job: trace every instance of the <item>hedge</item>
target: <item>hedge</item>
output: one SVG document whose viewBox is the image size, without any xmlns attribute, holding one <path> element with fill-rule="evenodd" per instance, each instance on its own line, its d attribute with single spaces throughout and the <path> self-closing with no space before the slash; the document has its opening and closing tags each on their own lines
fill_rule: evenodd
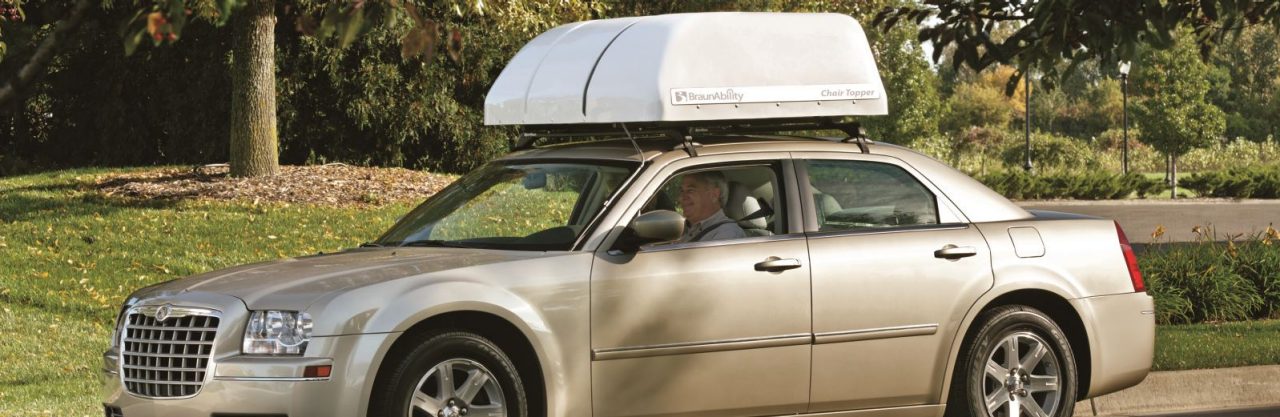
<svg viewBox="0 0 1280 417">
<path fill-rule="evenodd" d="M 1203 196 L 1227 198 L 1280 198 L 1280 165 L 1248 166 L 1215 171 L 1200 172 L 1180 181 L 1180 185 L 1193 190 Z"/>
<path fill-rule="evenodd" d="M 997 192 L 1011 199 L 1058 199 L 1063 198 L 1092 200 L 1125 198 L 1135 193 L 1140 197 L 1160 192 L 1166 187 L 1162 181 L 1149 179 L 1139 174 L 1117 175 L 1099 171 L 1034 174 L 1016 170 L 1010 170 L 977 176 L 978 180 Z"/>
</svg>

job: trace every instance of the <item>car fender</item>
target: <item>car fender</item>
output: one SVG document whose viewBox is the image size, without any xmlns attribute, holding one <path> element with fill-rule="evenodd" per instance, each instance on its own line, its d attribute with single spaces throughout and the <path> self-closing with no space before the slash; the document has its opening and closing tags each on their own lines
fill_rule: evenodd
<svg viewBox="0 0 1280 417">
<path fill-rule="evenodd" d="M 995 280 L 992 288 L 978 298 L 966 313 L 957 330 L 949 351 L 946 369 L 942 381 L 940 404 L 947 404 L 950 387 L 962 345 L 969 330 L 978 316 L 1000 297 L 1019 291 L 1033 290 L 1046 292 L 1058 297 L 1069 304 L 1071 300 L 1078 298 L 1082 290 L 1063 270 L 1036 265 L 1019 265 L 1007 265 L 994 271 Z M 1086 334 L 1092 351 L 1093 345 L 1093 336 Z M 1078 311 L 1073 312 L 1079 316 Z M 1092 332 L 1086 328 L 1087 333 Z"/>
<path fill-rule="evenodd" d="M 440 281 L 400 293 L 393 299 L 379 301 L 380 308 L 362 313 L 366 318 L 362 333 L 395 333 L 394 337 L 387 338 L 373 359 L 365 377 L 367 382 L 375 380 L 379 369 L 392 345 L 407 331 L 416 324 L 442 314 L 457 312 L 479 312 L 496 316 L 513 325 L 531 344 L 539 362 L 548 396 L 549 412 L 566 406 L 558 403 L 566 389 L 567 375 L 557 369 L 565 369 L 561 347 L 543 317 L 526 300 L 498 285 L 469 281 Z M 364 398 L 370 398 L 372 383 L 362 384 Z"/>
</svg>

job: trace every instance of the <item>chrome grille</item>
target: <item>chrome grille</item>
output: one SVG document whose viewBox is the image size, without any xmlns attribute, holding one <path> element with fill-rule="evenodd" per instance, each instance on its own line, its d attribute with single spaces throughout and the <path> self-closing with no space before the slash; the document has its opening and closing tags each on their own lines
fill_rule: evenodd
<svg viewBox="0 0 1280 417">
<path fill-rule="evenodd" d="M 194 396 L 200 391 L 207 372 L 219 321 L 218 313 L 210 310 L 166 306 L 161 307 L 149 306 L 139 307 L 130 311 L 126 319 L 121 344 L 121 378 L 127 390 L 136 395 L 154 398 L 178 398 Z"/>
</svg>

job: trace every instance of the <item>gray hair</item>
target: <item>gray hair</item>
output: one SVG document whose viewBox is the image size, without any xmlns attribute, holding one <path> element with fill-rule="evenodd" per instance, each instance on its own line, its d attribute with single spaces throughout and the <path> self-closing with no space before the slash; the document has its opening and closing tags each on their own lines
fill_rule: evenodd
<svg viewBox="0 0 1280 417">
<path fill-rule="evenodd" d="M 687 174 L 689 176 L 704 184 L 716 187 L 719 191 L 719 203 L 722 207 L 726 204 L 728 196 L 728 188 L 727 181 L 723 173 L 719 171 L 700 171 Z"/>
</svg>

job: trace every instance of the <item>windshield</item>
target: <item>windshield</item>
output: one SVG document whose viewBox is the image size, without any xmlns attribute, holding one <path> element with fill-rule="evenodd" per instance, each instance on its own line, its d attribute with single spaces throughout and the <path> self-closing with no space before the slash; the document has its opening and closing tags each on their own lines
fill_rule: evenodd
<svg viewBox="0 0 1280 417">
<path fill-rule="evenodd" d="M 426 246 L 471 247 L 524 250 L 569 250 L 587 226 L 632 172 L 636 164 L 550 163 L 515 163 L 509 161 L 491 163 L 462 177 L 409 213 L 376 242 L 382 246 Z"/>
</svg>

